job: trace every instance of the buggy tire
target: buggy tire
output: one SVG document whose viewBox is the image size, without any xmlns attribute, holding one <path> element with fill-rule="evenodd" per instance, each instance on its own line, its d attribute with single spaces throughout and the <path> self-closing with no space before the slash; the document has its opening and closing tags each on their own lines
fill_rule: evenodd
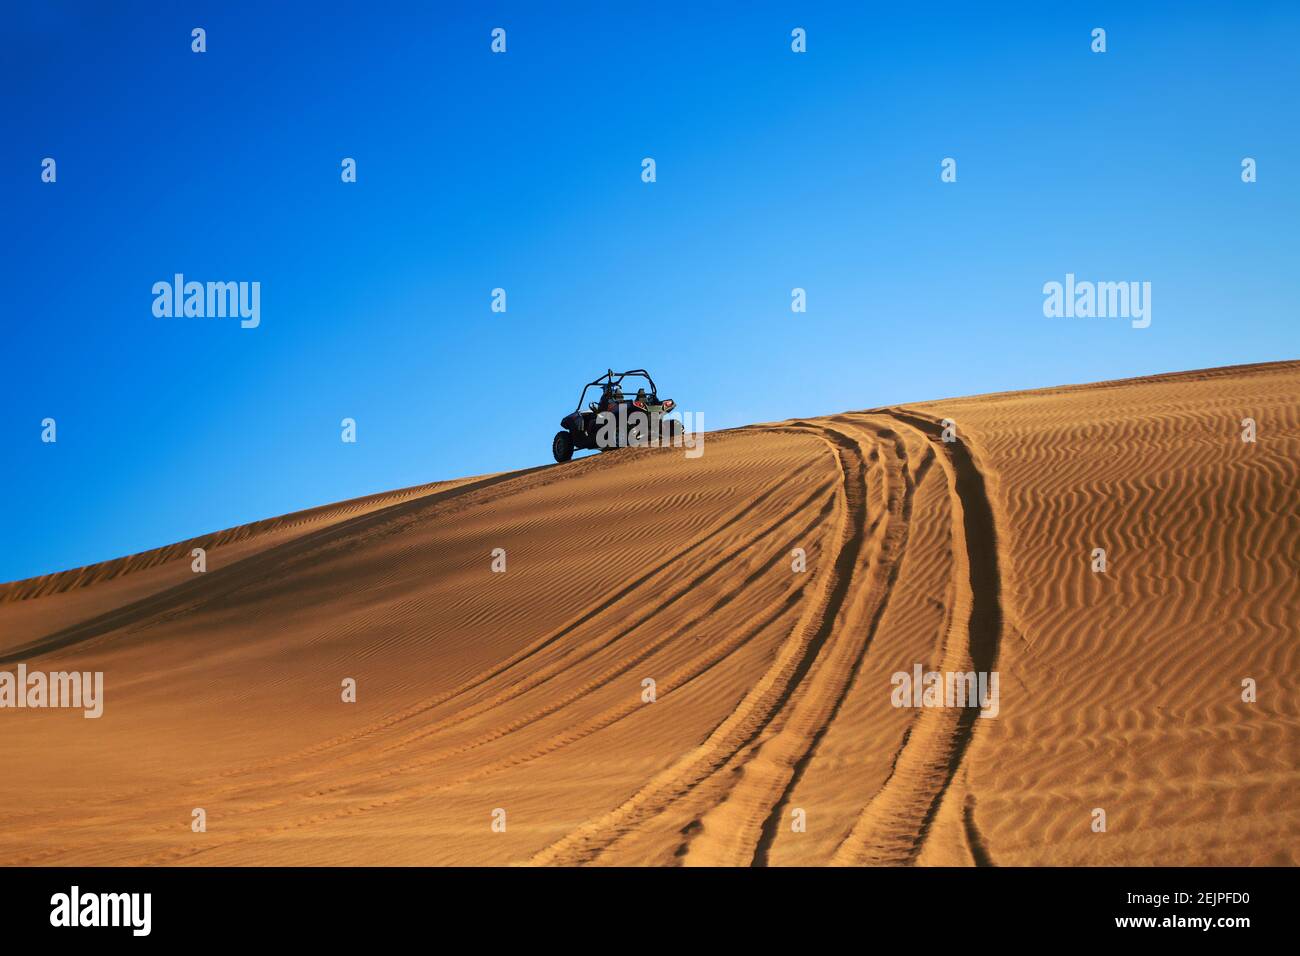
<svg viewBox="0 0 1300 956">
<path fill-rule="evenodd" d="M 556 462 L 561 463 L 570 461 L 574 452 L 574 446 L 573 439 L 568 431 L 560 431 L 555 436 L 553 440 L 553 455 Z"/>
</svg>

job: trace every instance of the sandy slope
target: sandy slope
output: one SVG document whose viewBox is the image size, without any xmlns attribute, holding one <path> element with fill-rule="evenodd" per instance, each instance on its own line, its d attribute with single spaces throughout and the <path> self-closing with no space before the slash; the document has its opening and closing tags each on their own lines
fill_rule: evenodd
<svg viewBox="0 0 1300 956">
<path fill-rule="evenodd" d="M 106 714 L 96 721 L 69 711 L 0 709 L 0 863 L 340 864 L 903 864 L 1300 863 L 1300 723 L 1297 562 L 1300 539 L 1300 362 L 900 406 L 710 434 L 700 459 L 667 450 L 626 450 L 532 471 L 426 486 L 303 512 L 81 570 L 0 586 L 0 669 L 103 670 Z M 973 709 L 893 707 L 890 676 L 920 663 L 927 669 L 1000 673 L 1000 714 L 981 720 Z M 190 572 L 190 548 L 208 548 L 208 573 Z M 207 810 L 207 833 L 191 832 L 192 808 Z M 1245 416 L 1258 421 L 1258 442 L 1240 441 Z M 356 704 L 339 698 L 346 677 L 359 682 Z M 1091 570 L 1093 548 L 1107 549 L 1108 571 Z M 507 572 L 490 571 L 494 548 L 506 549 Z M 1242 702 L 1242 679 L 1257 681 L 1258 701 Z M 958 441 L 942 441 L 942 419 L 955 421 Z M 1094 809 L 1106 810 L 1107 832 L 1093 832 Z M 794 548 L 806 552 L 807 572 L 792 570 Z M 493 832 L 494 809 L 505 809 L 506 832 Z"/>
</svg>

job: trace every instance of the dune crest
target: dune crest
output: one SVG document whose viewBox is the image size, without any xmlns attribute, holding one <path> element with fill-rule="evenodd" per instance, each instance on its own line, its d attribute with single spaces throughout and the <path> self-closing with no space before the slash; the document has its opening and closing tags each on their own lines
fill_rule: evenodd
<svg viewBox="0 0 1300 956">
<path fill-rule="evenodd" d="M 1300 616 L 1300 362 L 1283 362 L 895 406 L 711 433 L 703 457 L 630 448 L 553 467 L 425 485 L 261 521 L 101 564 L 0 586 L 0 670 L 103 672 L 102 717 L 49 709 L 0 710 L 0 858 L 11 864 L 1055 865 L 1300 863 L 1300 673 L 1295 628 Z M 996 714 L 968 706 L 898 706 L 896 674 L 999 675 Z M 206 574 L 188 568 L 193 547 L 211 552 Z"/>
</svg>

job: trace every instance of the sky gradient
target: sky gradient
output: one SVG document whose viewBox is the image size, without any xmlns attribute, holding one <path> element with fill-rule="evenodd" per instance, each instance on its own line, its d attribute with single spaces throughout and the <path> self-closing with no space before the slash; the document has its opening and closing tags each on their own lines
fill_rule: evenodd
<svg viewBox="0 0 1300 956">
<path fill-rule="evenodd" d="M 905 11 L 866 4 L 324 4 L 305 15 L 268 3 L 50 3 L 4 12 L 0 170 L 6 290 L 0 424 L 0 582 L 78 566 L 289 511 L 412 484 L 549 463 L 551 438 L 582 384 L 607 368 L 647 367 L 680 407 L 703 414 L 706 429 L 957 395 L 1297 357 L 1300 8 L 1296 3 L 1222 4 L 959 4 Z M 243 330 L 236 319 L 154 318 L 152 285 L 179 272 L 194 280 L 261 282 L 261 326 Z M 1152 283 L 1152 321 L 1044 318 L 1042 286 L 1069 273 L 1084 279 Z M 942 158 L 957 159 L 957 182 L 939 182 Z M 340 182 L 342 158 L 357 159 L 358 182 Z M 1107 29 L 1107 53 L 1090 52 L 1092 28 Z M 790 312 L 792 288 L 807 289 L 807 313 Z M 792 28 L 806 28 L 808 53 L 790 51 Z M 1258 183 L 1241 182 L 1242 158 L 1257 159 Z M 507 53 L 490 52 L 492 28 L 507 30 Z M 342 418 L 357 420 L 357 443 L 340 442 Z M 191 28 L 207 30 L 207 53 L 191 52 Z M 57 183 L 41 182 L 42 158 L 57 160 Z M 57 420 L 57 444 L 40 442 L 44 418 Z M 641 182 L 642 158 L 656 159 L 657 183 Z M 507 313 L 489 310 L 495 287 L 508 292 Z"/>
</svg>

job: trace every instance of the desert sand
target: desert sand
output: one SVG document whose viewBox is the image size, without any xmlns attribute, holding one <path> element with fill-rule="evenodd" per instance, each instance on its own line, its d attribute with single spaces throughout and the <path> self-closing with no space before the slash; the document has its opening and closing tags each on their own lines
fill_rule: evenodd
<svg viewBox="0 0 1300 956">
<path fill-rule="evenodd" d="M 0 586 L 0 670 L 103 671 L 103 717 L 66 709 L 0 709 L 0 864 L 1059 865 L 1300 864 L 1300 361 L 910 404 L 710 433 L 698 459 L 671 449 L 622 449 L 560 465 L 412 488 L 272 519 L 115 561 Z M 930 670 L 1000 675 L 997 716 L 969 707 L 894 707 L 892 674 Z M 207 572 L 191 571 L 192 548 L 206 548 Z M 1244 417 L 1256 421 L 1257 441 L 1242 441 Z M 356 702 L 342 700 L 346 678 L 356 680 Z"/>
</svg>

